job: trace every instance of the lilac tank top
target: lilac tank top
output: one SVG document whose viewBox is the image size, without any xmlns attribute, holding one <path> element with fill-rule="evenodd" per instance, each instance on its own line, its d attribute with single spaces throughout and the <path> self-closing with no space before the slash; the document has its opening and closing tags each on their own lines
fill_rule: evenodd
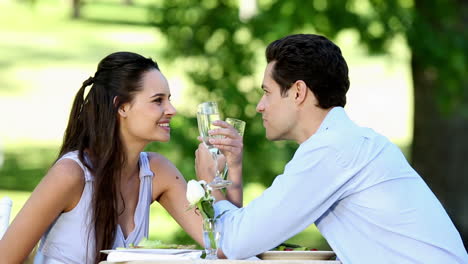
<svg viewBox="0 0 468 264">
<path fill-rule="evenodd" d="M 91 204 L 93 188 L 93 176 L 90 172 L 81 162 L 78 157 L 78 151 L 73 151 L 64 155 L 59 159 L 72 159 L 84 170 L 85 184 L 81 198 L 77 205 L 70 211 L 59 215 L 57 219 L 53 222 L 41 239 L 37 253 L 34 260 L 34 264 L 93 263 L 94 257 L 94 228 L 91 224 Z M 148 237 L 149 229 L 149 211 L 152 200 L 152 182 L 153 174 L 150 168 L 147 153 L 141 152 L 139 161 L 140 167 L 139 175 L 140 179 L 139 198 L 134 217 L 135 229 L 125 238 L 120 225 L 117 226 L 116 235 L 113 248 L 122 247 L 127 247 L 131 244 L 138 244 L 142 238 Z"/>
</svg>

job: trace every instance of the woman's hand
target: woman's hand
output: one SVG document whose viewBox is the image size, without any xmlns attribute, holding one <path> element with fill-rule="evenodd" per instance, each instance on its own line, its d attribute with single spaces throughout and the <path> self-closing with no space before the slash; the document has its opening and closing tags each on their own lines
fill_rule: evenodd
<svg viewBox="0 0 468 264">
<path fill-rule="evenodd" d="M 205 143 L 200 143 L 196 151 L 195 152 L 195 169 L 198 180 L 203 180 L 207 182 L 208 183 L 212 181 L 215 175 L 215 162 L 210 151 L 208 149 L 204 144 Z M 200 136 L 198 139 L 201 140 Z"/>
</svg>

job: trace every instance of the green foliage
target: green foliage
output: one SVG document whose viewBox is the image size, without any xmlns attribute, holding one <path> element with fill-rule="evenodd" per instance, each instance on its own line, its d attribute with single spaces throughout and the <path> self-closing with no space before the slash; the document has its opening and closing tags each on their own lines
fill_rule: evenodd
<svg viewBox="0 0 468 264">
<path fill-rule="evenodd" d="M 153 8 L 154 25 L 166 35 L 169 48 L 164 55 L 171 60 L 183 61 L 184 69 L 193 82 L 193 97 L 200 102 L 210 100 L 219 102 L 220 109 L 225 117 L 234 117 L 244 120 L 247 124 L 244 139 L 245 148 L 244 161 L 244 174 L 248 182 L 256 181 L 269 186 L 274 176 L 280 173 L 286 161 L 290 159 L 293 149 L 289 144 L 275 144 L 267 143 L 260 117 L 256 114 L 255 107 L 260 97 L 260 84 L 253 74 L 253 68 L 256 63 L 256 50 L 261 50 L 263 43 L 256 41 L 249 26 L 240 21 L 238 15 L 237 1 L 202 1 L 201 3 L 189 1 L 163 1 L 160 6 Z M 174 128 L 173 139 L 184 147 L 185 156 L 192 156 L 197 144 L 193 131 L 196 127 L 196 119 L 189 117 L 182 117 L 184 126 Z"/>
<path fill-rule="evenodd" d="M 164 55 L 171 60 L 182 62 L 193 83 L 193 96 L 199 101 L 214 100 L 219 102 L 225 116 L 233 116 L 247 121 L 245 140 L 245 174 L 247 181 L 256 181 L 268 184 L 281 170 L 285 162 L 289 160 L 294 149 L 294 144 L 273 144 L 265 142 L 263 129 L 259 116 L 255 114 L 255 106 L 261 96 L 256 92 L 260 84 L 254 74 L 254 64 L 263 63 L 263 54 L 257 54 L 256 50 L 263 50 L 269 42 L 289 34 L 302 32 L 323 34 L 333 39 L 344 29 L 354 29 L 371 54 L 385 53 L 396 36 L 405 36 L 410 45 L 414 56 L 421 56 L 432 72 L 427 73 L 437 75 L 439 84 L 437 99 L 442 110 L 447 112 L 465 109 L 468 96 L 466 87 L 467 59 L 468 54 L 467 31 L 457 24 L 463 13 L 463 8 L 458 9 L 454 1 L 432 0 L 417 10 L 412 0 L 318 0 L 312 1 L 290 0 L 258 0 L 258 14 L 248 21 L 242 21 L 239 17 L 238 1 L 191 1 L 185 0 L 171 1 L 165 0 L 152 8 L 153 24 L 166 35 L 169 48 Z M 185 134 L 174 134 L 175 141 L 180 142 L 186 146 L 193 144 Z M 435 21 L 448 32 L 443 35 L 430 34 Z M 195 121 L 185 121 L 195 126 Z M 183 129 L 193 129 L 187 126 Z"/>
<path fill-rule="evenodd" d="M 0 168 L 0 189 L 30 191 L 34 189 L 35 187 L 46 173 L 51 164 L 56 158 L 58 153 L 58 149 L 53 147 L 22 147 L 21 149 L 15 150 L 5 150 L 4 155 L 5 159 L 3 164 Z"/>
<path fill-rule="evenodd" d="M 425 1 L 397 0 L 364 0 L 302 1 L 298 0 L 284 1 L 272 1 L 271 6 L 260 6 L 259 14 L 251 22 L 252 34 L 262 40 L 271 41 L 277 38 L 296 32 L 318 32 L 332 38 L 345 29 L 354 29 L 358 34 L 362 43 L 366 45 L 371 53 L 380 53 L 388 51 L 389 46 L 396 36 L 405 36 L 412 51 L 412 55 L 426 67 L 428 75 L 433 75 L 434 82 L 437 82 L 436 99 L 442 112 L 449 113 L 461 111 L 468 115 L 468 85 L 466 77 L 468 70 L 468 32 L 466 28 L 466 15 L 468 11 L 468 5 L 458 1 L 443 1 L 437 0 Z M 287 15 L 292 13 L 293 19 L 284 19 Z"/>
<path fill-rule="evenodd" d="M 425 70 L 425 75 L 436 83 L 439 88 L 435 91 L 438 99 L 437 102 L 442 110 L 445 114 L 460 113 L 468 118 L 468 83 L 467 79 L 468 69 L 468 31 L 466 30 L 467 22 L 468 6 L 467 2 L 461 1 L 448 1 L 432 0 L 430 1 L 421 2 L 415 11 L 412 26 L 408 32 L 408 40 L 413 52 L 413 57 L 422 63 Z M 429 6 L 437 6 L 437 8 L 429 8 Z"/>
</svg>

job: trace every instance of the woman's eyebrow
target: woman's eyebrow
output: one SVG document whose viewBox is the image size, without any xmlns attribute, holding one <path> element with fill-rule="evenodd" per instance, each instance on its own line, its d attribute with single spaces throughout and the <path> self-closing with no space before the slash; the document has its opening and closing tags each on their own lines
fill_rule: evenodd
<svg viewBox="0 0 468 264">
<path fill-rule="evenodd" d="M 161 96 L 166 96 L 166 94 L 164 93 L 159 93 L 155 94 L 149 98 L 151 98 Z"/>
</svg>

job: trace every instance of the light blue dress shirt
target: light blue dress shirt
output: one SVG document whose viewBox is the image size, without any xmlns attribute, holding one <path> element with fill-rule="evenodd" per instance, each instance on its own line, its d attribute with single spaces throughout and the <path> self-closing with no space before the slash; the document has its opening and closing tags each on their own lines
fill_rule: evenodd
<svg viewBox="0 0 468 264">
<path fill-rule="evenodd" d="M 226 200 L 215 203 L 216 214 L 227 211 L 221 218 L 223 239 L 220 245 L 227 258 L 242 259 L 250 257 L 271 249 L 315 223 L 343 264 L 422 263 L 426 264 L 457 263 L 468 263 L 468 256 L 458 232 L 441 204 L 419 175 L 408 163 L 398 147 L 382 136 L 370 129 L 359 127 L 348 118 L 343 108 L 335 107 L 328 114 L 315 134 L 299 146 L 293 158 L 286 166 L 283 174 L 276 177 L 272 185 L 260 196 L 243 208 L 237 208 Z"/>
</svg>

